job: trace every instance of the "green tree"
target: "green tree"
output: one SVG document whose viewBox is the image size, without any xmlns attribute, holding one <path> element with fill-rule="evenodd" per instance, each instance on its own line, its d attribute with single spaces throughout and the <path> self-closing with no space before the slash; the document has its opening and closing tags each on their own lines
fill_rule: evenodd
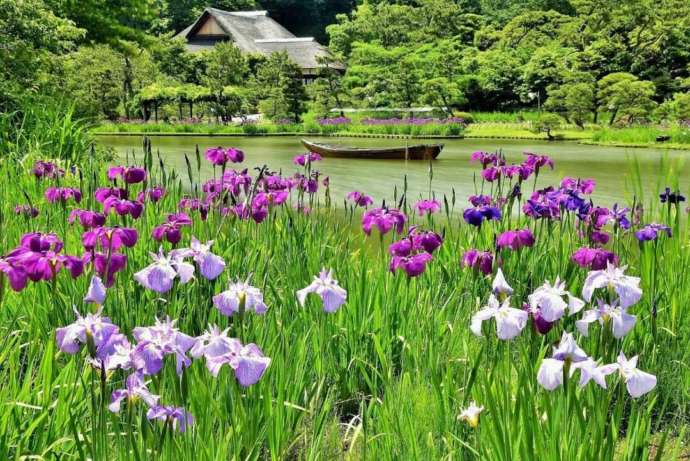
<svg viewBox="0 0 690 461">
<path fill-rule="evenodd" d="M 316 58 L 320 66 L 318 78 L 313 83 L 310 88 L 314 103 L 315 110 L 325 116 L 332 107 L 342 108 L 345 106 L 348 96 L 343 86 L 342 75 L 338 61 L 330 56 Z"/>
<path fill-rule="evenodd" d="M 438 77 L 423 81 L 422 88 L 422 102 L 429 104 L 444 111 L 449 116 L 453 116 L 453 108 L 459 107 L 467 101 L 458 84 L 444 77 Z"/>
<path fill-rule="evenodd" d="M 596 99 L 595 88 L 593 84 L 582 82 L 574 82 L 550 87 L 548 93 L 548 98 L 545 103 L 544 108 L 550 111 L 559 113 L 565 117 L 569 122 L 573 123 L 582 128 L 596 108 Z"/>
<path fill-rule="evenodd" d="M 234 103 L 236 94 L 230 95 L 225 94 L 226 88 L 235 86 L 245 81 L 248 75 L 249 69 L 246 59 L 240 50 L 231 42 L 224 42 L 216 45 L 213 50 L 209 51 L 205 56 L 206 64 L 206 68 L 205 73 L 202 77 L 202 83 L 209 88 L 214 98 L 214 109 L 217 117 L 226 120 L 235 115 L 238 105 Z"/>
<path fill-rule="evenodd" d="M 254 91 L 259 101 L 259 107 L 262 113 L 273 120 L 277 120 L 285 118 L 290 118 L 297 122 L 300 118 L 305 109 L 305 103 L 307 96 L 302 79 L 301 68 L 290 59 L 286 52 L 277 52 L 270 55 L 264 64 L 259 66 L 254 87 Z"/>
<path fill-rule="evenodd" d="M 613 124 L 617 119 L 625 119 L 629 123 L 640 118 L 646 118 L 651 112 L 656 104 L 652 99 L 655 93 L 654 83 L 647 81 L 642 81 L 632 74 L 620 72 L 609 74 L 597 82 L 597 96 L 601 106 L 607 109 L 611 113 L 609 123 Z"/>
</svg>

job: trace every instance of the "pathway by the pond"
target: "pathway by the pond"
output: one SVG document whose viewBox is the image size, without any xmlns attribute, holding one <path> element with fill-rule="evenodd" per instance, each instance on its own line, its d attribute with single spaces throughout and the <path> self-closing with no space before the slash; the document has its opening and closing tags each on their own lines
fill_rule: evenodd
<svg viewBox="0 0 690 461">
<path fill-rule="evenodd" d="M 554 159 L 557 168 L 552 172 L 547 170 L 539 177 L 539 186 L 554 184 L 564 176 L 594 178 L 597 182 L 595 201 L 608 205 L 622 201 L 629 201 L 640 185 L 647 198 L 677 178 L 683 191 L 687 191 L 690 186 L 690 151 L 638 148 L 624 148 L 584 145 L 572 142 L 552 142 L 517 140 L 458 139 L 441 141 L 445 147 L 439 158 L 432 163 L 433 173 L 432 191 L 439 197 L 450 193 L 454 187 L 461 207 L 467 195 L 475 192 L 474 177 L 479 171 L 479 167 L 468 160 L 474 150 L 495 151 L 501 149 L 510 161 L 520 161 L 524 152 L 546 153 Z M 411 201 L 429 191 L 429 162 L 384 161 L 357 159 L 329 158 L 314 167 L 330 177 L 333 197 L 339 199 L 352 190 L 365 191 L 377 200 L 392 200 L 394 185 L 401 191 L 406 174 Z M 246 153 L 244 167 L 251 168 L 267 164 L 271 169 L 291 173 L 297 169 L 292 163 L 292 157 L 304 151 L 298 137 L 165 136 L 151 138 L 154 152 L 159 149 L 166 165 L 177 169 L 182 178 L 186 178 L 185 152 L 193 159 L 196 145 L 203 151 L 212 146 L 238 147 Z M 122 156 L 133 151 L 141 155 L 142 138 L 137 136 L 99 136 L 98 141 L 104 145 L 112 147 Z M 360 146 L 391 146 L 404 145 L 405 141 L 390 139 L 339 138 L 335 139 L 312 138 L 326 142 Z M 212 168 L 204 161 L 202 173 L 208 177 L 212 177 Z M 410 143 L 424 143 L 421 139 Z"/>
</svg>

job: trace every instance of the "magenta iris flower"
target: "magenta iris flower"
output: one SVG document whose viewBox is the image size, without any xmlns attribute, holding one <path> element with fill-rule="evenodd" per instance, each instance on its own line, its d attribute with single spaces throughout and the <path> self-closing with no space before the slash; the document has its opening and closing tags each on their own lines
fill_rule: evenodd
<svg viewBox="0 0 690 461">
<path fill-rule="evenodd" d="M 23 216 L 27 218 L 34 218 L 39 215 L 39 211 L 37 208 L 27 204 L 21 205 L 16 205 L 14 209 L 14 213 L 19 216 Z"/>
<path fill-rule="evenodd" d="M 3 286 L 3 278 L 6 276 L 12 289 L 17 292 L 19 292 L 24 289 L 27 283 L 27 275 L 24 269 L 21 265 L 15 265 L 11 259 L 0 258 L 0 286 Z"/>
<path fill-rule="evenodd" d="M 481 163 L 483 169 L 485 169 L 490 165 L 496 166 L 496 167 L 505 165 L 505 159 L 498 154 L 494 153 L 489 153 L 480 151 L 476 151 L 471 154 L 471 161 L 476 161 Z"/>
<path fill-rule="evenodd" d="M 116 273 L 124 269 L 127 265 L 127 255 L 119 253 L 113 252 L 109 254 L 93 251 L 93 253 L 87 253 L 84 258 L 85 263 L 92 263 L 96 274 L 103 280 L 106 287 L 111 287 L 114 283 L 114 278 Z"/>
<path fill-rule="evenodd" d="M 405 256 L 393 256 L 390 265 L 390 271 L 394 272 L 399 269 L 401 269 L 411 278 L 421 275 L 426 269 L 427 263 L 431 261 L 433 257 L 430 253 L 424 252 L 419 252 Z"/>
<path fill-rule="evenodd" d="M 500 178 L 501 174 L 501 169 L 497 167 L 488 167 L 490 168 L 483 169 L 481 173 L 483 179 L 487 181 L 488 182 L 492 182 Z"/>
<path fill-rule="evenodd" d="M 60 202 L 64 204 L 71 200 L 77 203 L 81 203 L 82 195 L 80 190 L 76 188 L 62 187 L 61 188 L 55 187 L 50 187 L 46 189 L 44 196 L 49 203 Z"/>
<path fill-rule="evenodd" d="M 599 248 L 594 248 L 582 247 L 575 252 L 571 257 L 571 260 L 581 267 L 593 270 L 598 270 L 605 269 L 608 263 L 618 264 L 618 257 L 613 253 L 607 250 Z"/>
<path fill-rule="evenodd" d="M 416 227 L 412 227 L 407 237 L 390 245 L 389 250 L 392 256 L 391 262 L 389 268 L 392 273 L 401 268 L 409 277 L 416 277 L 422 274 L 425 270 L 428 262 L 433 259 L 431 254 L 442 245 L 442 237 L 433 231 L 423 231 Z"/>
<path fill-rule="evenodd" d="M 208 204 L 201 200 L 196 198 L 186 197 L 182 197 L 178 203 L 178 209 L 182 211 L 185 210 L 194 211 L 198 211 L 202 221 L 206 221 L 208 216 L 209 210 L 210 208 Z"/>
<path fill-rule="evenodd" d="M 665 233 L 669 238 L 672 237 L 672 229 L 668 226 L 660 224 L 653 223 L 647 225 L 635 232 L 635 236 L 640 242 L 651 241 L 656 240 L 660 234 Z"/>
<path fill-rule="evenodd" d="M 525 228 L 525 229 L 512 230 L 504 232 L 498 236 L 496 244 L 498 248 L 508 248 L 512 250 L 518 250 L 523 247 L 532 247 L 536 241 L 533 234 L 530 229 Z"/>
<path fill-rule="evenodd" d="M 420 200 L 413 205 L 413 208 L 417 210 L 418 215 L 421 216 L 433 214 L 440 210 L 440 203 L 436 200 Z"/>
<path fill-rule="evenodd" d="M 219 166 L 225 165 L 228 161 L 234 163 L 241 163 L 244 159 L 244 152 L 238 149 L 232 148 L 224 149 L 220 147 L 206 149 L 205 158 L 214 165 Z"/>
<path fill-rule="evenodd" d="M 252 206 L 257 208 L 264 207 L 268 207 L 282 204 L 286 202 L 289 196 L 289 192 L 285 190 L 277 190 L 279 191 L 263 192 L 258 192 L 252 201 Z"/>
<path fill-rule="evenodd" d="M 134 184 L 144 182 L 147 177 L 147 173 L 145 169 L 141 167 L 131 166 L 126 167 L 124 166 L 116 166 L 108 169 L 108 173 L 107 174 L 109 179 L 114 180 L 120 178 L 127 184 Z"/>
<path fill-rule="evenodd" d="M 314 152 L 304 153 L 305 154 L 298 155 L 293 158 L 293 164 L 300 166 L 304 166 L 308 163 L 311 163 L 322 160 L 322 156 L 319 154 Z"/>
<path fill-rule="evenodd" d="M 97 201 L 102 204 L 110 197 L 114 197 L 122 199 L 128 199 L 128 194 L 127 190 L 121 188 L 115 187 L 103 187 L 96 189 L 94 194 Z"/>
<path fill-rule="evenodd" d="M 570 177 L 564 177 L 560 184 L 561 188 L 566 189 L 577 191 L 583 194 L 589 195 L 593 193 L 595 189 L 596 185 L 596 181 L 593 179 L 577 179 Z"/>
<path fill-rule="evenodd" d="M 140 192 L 137 196 L 137 201 L 143 204 L 148 200 L 153 203 L 159 202 L 166 194 L 166 190 L 161 186 L 156 186 L 154 187 Z"/>
<path fill-rule="evenodd" d="M 353 191 L 347 194 L 347 200 L 351 201 L 354 205 L 365 208 L 373 204 L 373 199 L 369 196 L 357 191 Z"/>
<path fill-rule="evenodd" d="M 131 248 L 135 245 L 138 239 L 137 229 L 120 227 L 111 228 L 105 227 L 98 227 L 82 233 L 82 243 L 87 250 L 93 250 L 99 246 L 105 251 L 116 251 L 123 247 Z"/>
<path fill-rule="evenodd" d="M 6 259 L 14 267 L 22 269 L 32 281 L 36 282 L 42 280 L 48 281 L 53 280 L 62 269 L 67 269 L 73 278 L 79 277 L 83 271 L 83 260 L 79 257 L 60 254 L 64 244 L 53 234 L 29 233 L 22 237 L 20 246 L 7 255 Z"/>
<path fill-rule="evenodd" d="M 47 178 L 52 179 L 65 176 L 65 170 L 61 168 L 56 164 L 52 162 L 44 161 L 39 160 L 35 162 L 33 167 L 32 172 L 36 178 Z"/>
<path fill-rule="evenodd" d="M 125 216 L 129 215 L 134 219 L 138 219 L 142 214 L 144 207 L 142 203 L 137 201 L 132 201 L 111 196 L 106 199 L 103 203 L 104 213 L 108 214 L 111 210 L 116 212 L 120 216 Z"/>
<path fill-rule="evenodd" d="M 553 170 L 554 166 L 554 162 L 549 156 L 545 155 L 541 155 L 528 152 L 523 153 L 528 158 L 525 160 L 525 164 L 534 168 L 536 174 L 538 174 L 541 168 L 545 166 L 549 166 Z"/>
<path fill-rule="evenodd" d="M 72 224 L 78 221 L 81 226 L 85 229 L 90 229 L 103 226 L 105 224 L 106 218 L 105 214 L 89 210 L 75 209 L 70 212 L 68 223 Z"/>
<path fill-rule="evenodd" d="M 154 228 L 152 232 L 152 237 L 159 242 L 165 239 L 172 244 L 176 244 L 182 239 L 181 229 L 187 226 L 191 226 L 192 222 L 189 216 L 185 213 L 179 213 L 175 214 L 169 214 L 166 219 L 166 222 Z"/>
<path fill-rule="evenodd" d="M 484 274 L 488 275 L 492 273 L 493 261 L 493 256 L 491 252 L 487 251 L 480 251 L 476 249 L 469 249 L 464 254 L 461 263 L 462 267 L 467 268 L 471 268 Z"/>
<path fill-rule="evenodd" d="M 476 207 L 489 206 L 493 204 L 493 198 L 488 195 L 471 195 L 467 198 L 473 206 Z"/>
<path fill-rule="evenodd" d="M 371 235 L 371 231 L 373 227 L 377 228 L 380 234 L 384 235 L 390 231 L 393 230 L 399 234 L 403 231 L 407 218 L 404 213 L 396 209 L 378 208 L 374 208 L 365 212 L 362 217 L 362 229 L 367 235 Z"/>
</svg>

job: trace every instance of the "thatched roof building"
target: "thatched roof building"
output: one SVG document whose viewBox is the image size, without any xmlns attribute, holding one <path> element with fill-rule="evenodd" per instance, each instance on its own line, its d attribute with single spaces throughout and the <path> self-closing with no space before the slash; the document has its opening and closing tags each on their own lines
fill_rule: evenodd
<svg viewBox="0 0 690 461">
<path fill-rule="evenodd" d="M 329 55 L 327 49 L 321 45 L 312 37 L 297 37 L 267 15 L 267 11 L 254 11 L 230 12 L 212 8 L 206 8 L 200 17 L 191 25 L 176 35 L 185 39 L 187 43 L 187 49 L 192 52 L 199 51 L 212 48 L 217 42 L 231 40 L 242 51 L 246 53 L 259 53 L 267 55 L 279 51 L 285 51 L 293 61 L 301 67 L 303 75 L 307 78 L 317 75 L 319 66 L 316 57 Z M 337 64 L 336 66 L 344 70 L 344 66 Z"/>
</svg>

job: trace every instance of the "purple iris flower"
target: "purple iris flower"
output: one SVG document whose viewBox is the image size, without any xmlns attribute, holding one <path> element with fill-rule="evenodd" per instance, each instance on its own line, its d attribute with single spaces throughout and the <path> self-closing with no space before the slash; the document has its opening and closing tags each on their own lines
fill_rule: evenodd
<svg viewBox="0 0 690 461">
<path fill-rule="evenodd" d="M 75 209 L 70 212 L 69 219 L 69 223 L 72 224 L 78 221 L 81 226 L 86 230 L 94 228 L 103 226 L 105 224 L 106 218 L 105 214 L 89 210 Z"/>
<path fill-rule="evenodd" d="M 242 348 L 242 344 L 238 339 L 227 336 L 229 329 L 221 331 L 217 326 L 213 325 L 208 328 L 203 334 L 195 339 L 195 343 L 190 350 L 190 355 L 194 358 L 204 357 L 209 371 L 216 378 L 222 365 L 228 363 L 225 359 L 232 356 L 237 356 L 240 352 Z"/>
<path fill-rule="evenodd" d="M 594 248 L 582 247 L 575 252 L 571 257 L 571 260 L 581 267 L 593 270 L 598 270 L 605 269 L 609 263 L 618 264 L 618 257 L 613 253 L 607 250 L 599 248 Z"/>
<path fill-rule="evenodd" d="M 105 227 L 98 227 L 82 233 L 82 243 L 86 250 L 95 250 L 99 245 L 105 251 L 116 251 L 123 247 L 131 248 L 135 245 L 138 239 L 137 229 L 120 227 L 111 228 Z"/>
<path fill-rule="evenodd" d="M 324 267 L 317 277 L 315 276 L 311 284 L 296 292 L 300 306 L 304 307 L 308 293 L 313 293 L 319 296 L 323 303 L 324 311 L 328 313 L 335 313 L 346 301 L 347 295 L 347 291 L 339 285 L 338 281 L 333 278 L 333 270 L 326 270 Z"/>
<path fill-rule="evenodd" d="M 406 256 L 393 256 L 390 265 L 390 271 L 394 272 L 399 269 L 404 270 L 408 277 L 412 278 L 420 275 L 425 271 L 427 263 L 433 259 L 433 255 L 423 251 Z"/>
<path fill-rule="evenodd" d="M 47 178 L 51 179 L 59 177 L 63 177 L 65 174 L 65 170 L 58 167 L 58 165 L 52 162 L 44 161 L 39 160 L 35 162 L 33 167 L 32 172 L 36 178 Z"/>
<path fill-rule="evenodd" d="M 470 249 L 464 253 L 461 263 L 461 266 L 465 268 L 471 268 L 480 272 L 486 275 L 492 274 L 493 260 L 493 255 L 487 251 L 480 251 L 476 249 Z"/>
<path fill-rule="evenodd" d="M 627 216 L 631 209 L 627 208 L 619 208 L 617 203 L 612 206 L 610 217 L 617 224 L 623 229 L 626 230 L 630 229 L 631 224 Z"/>
<path fill-rule="evenodd" d="M 289 192 L 285 190 L 279 191 L 264 192 L 260 192 L 256 194 L 252 201 L 252 207 L 260 208 L 263 207 L 269 207 L 273 206 L 280 205 L 286 202 L 289 196 Z"/>
<path fill-rule="evenodd" d="M 220 313 L 226 316 L 230 316 L 240 312 L 241 307 L 246 311 L 253 311 L 257 314 L 262 315 L 266 313 L 268 308 L 264 302 L 262 292 L 257 288 L 252 286 L 247 282 L 238 281 L 234 283 L 230 283 L 227 290 L 213 297 L 213 303 Z"/>
<path fill-rule="evenodd" d="M 102 204 L 110 197 L 114 197 L 122 199 L 128 199 L 128 192 L 124 189 L 116 187 L 104 187 L 96 189 L 94 194 L 97 201 Z"/>
<path fill-rule="evenodd" d="M 209 209 L 209 205 L 201 200 L 196 198 L 186 197 L 182 197 L 178 203 L 178 209 L 182 211 L 183 210 L 198 211 L 200 215 L 202 221 L 206 221 L 208 216 Z"/>
<path fill-rule="evenodd" d="M 499 235 L 496 243 L 498 248 L 508 248 L 512 250 L 518 250 L 523 247 L 532 247 L 536 241 L 533 234 L 530 229 L 525 228 L 526 229 L 520 229 L 507 231 Z"/>
<path fill-rule="evenodd" d="M 312 172 L 310 177 L 297 173 L 294 177 L 298 189 L 302 190 L 310 194 L 315 194 L 318 190 L 319 182 L 318 180 L 319 176 L 319 172 L 314 171 L 316 172 Z"/>
<path fill-rule="evenodd" d="M 66 187 L 62 188 L 54 187 L 50 187 L 46 189 L 44 196 L 49 203 L 54 203 L 59 201 L 64 204 L 73 199 L 77 203 L 81 203 L 82 195 L 80 190 L 76 188 L 70 188 Z"/>
<path fill-rule="evenodd" d="M 371 235 L 371 231 L 374 226 L 377 228 L 380 234 L 384 235 L 393 229 L 399 234 L 402 232 L 407 219 L 404 213 L 396 209 L 374 208 L 365 212 L 362 217 L 362 229 L 367 235 Z"/>
<path fill-rule="evenodd" d="M 635 232 L 635 236 L 640 242 L 651 241 L 656 240 L 660 233 L 664 233 L 670 238 L 672 235 L 672 229 L 665 225 L 653 223 L 645 226 L 639 230 Z"/>
<path fill-rule="evenodd" d="M 13 267 L 21 267 L 30 279 L 35 282 L 42 280 L 53 280 L 62 269 L 68 269 L 73 278 L 79 277 L 83 271 L 83 261 L 79 257 L 60 254 L 63 247 L 62 242 L 53 234 L 29 233 L 22 237 L 20 246 L 7 255 L 6 260 L 10 262 Z"/>
<path fill-rule="evenodd" d="M 369 196 L 357 191 L 353 191 L 347 194 L 347 200 L 353 202 L 355 206 L 366 208 L 373 204 L 373 199 Z"/>
<path fill-rule="evenodd" d="M 116 390 L 112 393 L 111 402 L 108 407 L 111 412 L 115 413 L 119 413 L 121 406 L 121 402 L 126 399 L 129 404 L 139 400 L 143 401 L 149 408 L 157 407 L 160 397 L 157 395 L 153 395 L 148 389 L 144 381 L 143 373 L 139 372 L 135 372 L 128 376 L 126 380 L 125 388 Z"/>
<path fill-rule="evenodd" d="M 483 170 L 482 170 L 481 174 L 484 180 L 489 181 L 487 182 L 492 182 L 500 178 L 501 174 L 501 169 L 497 167 L 490 167 Z"/>
<path fill-rule="evenodd" d="M 593 193 L 595 189 L 596 185 L 596 181 L 593 179 L 577 179 L 570 177 L 564 177 L 560 184 L 561 188 L 578 192 L 584 194 L 588 195 Z"/>
<path fill-rule="evenodd" d="M 190 281 L 194 276 L 194 266 L 188 263 L 184 262 L 181 255 L 172 252 L 167 257 L 161 248 L 158 254 L 151 253 L 150 255 L 153 260 L 152 264 L 134 274 L 134 279 L 141 285 L 150 290 L 160 293 L 166 293 L 172 288 L 174 279 L 179 277 L 181 283 L 184 284 Z"/>
<path fill-rule="evenodd" d="M 20 247 L 36 252 L 44 252 L 49 251 L 60 252 L 64 245 L 62 241 L 53 233 L 49 233 L 32 232 L 23 235 L 20 240 Z"/>
<path fill-rule="evenodd" d="M 309 152 L 304 154 L 298 155 L 293 158 L 293 164 L 300 166 L 304 166 L 308 163 L 311 163 L 322 160 L 322 156 L 317 153 L 313 152 Z"/>
<path fill-rule="evenodd" d="M 153 203 L 159 202 L 166 194 L 166 190 L 161 186 L 156 186 L 154 187 L 140 192 L 137 196 L 137 201 L 143 204 L 148 200 Z"/>
<path fill-rule="evenodd" d="M 2 277 L 6 276 L 12 289 L 17 292 L 23 291 L 27 283 L 27 274 L 21 265 L 15 265 L 10 259 L 0 258 L 0 287 L 2 284 Z"/>
<path fill-rule="evenodd" d="M 476 151 L 471 154 L 470 161 L 477 161 L 481 163 L 483 169 L 486 169 L 488 165 L 493 165 L 497 167 L 505 165 L 505 159 L 498 154 L 494 153 L 489 153 L 480 151 Z"/>
<path fill-rule="evenodd" d="M 556 322 L 550 322 L 545 319 L 544 318 L 541 312 L 541 309 L 537 307 L 532 307 L 527 303 L 523 304 L 523 309 L 528 312 L 529 316 L 532 318 L 534 327 L 537 332 L 542 335 L 546 335 L 552 329 Z"/>
<path fill-rule="evenodd" d="M 241 163 L 244 159 L 244 153 L 240 150 L 232 147 L 227 149 L 227 150 L 220 147 L 215 148 L 208 148 L 205 153 L 205 158 L 214 165 L 219 166 L 225 165 L 229 161 L 233 163 Z"/>
<path fill-rule="evenodd" d="M 170 423 L 173 429 L 177 429 L 181 433 L 186 432 L 187 427 L 193 425 L 194 421 L 193 416 L 182 407 L 166 406 L 155 405 L 148 410 L 146 415 L 148 420 L 158 420 L 163 421 L 166 423 Z"/>
<path fill-rule="evenodd" d="M 484 220 L 501 220 L 501 213 L 498 208 L 491 206 L 481 206 L 479 207 L 469 208 L 464 210 L 463 215 L 464 220 L 469 224 L 480 227 Z"/>
<path fill-rule="evenodd" d="M 75 313 L 77 318 L 75 322 L 67 326 L 56 329 L 56 341 L 59 348 L 63 353 L 76 354 L 80 350 L 83 345 L 89 346 L 89 353 L 94 357 L 96 349 L 107 342 L 110 336 L 119 332 L 119 328 L 111 322 L 109 318 L 101 316 L 101 308 L 94 314 L 90 313 L 83 317 L 75 309 Z"/>
<path fill-rule="evenodd" d="M 27 204 L 17 205 L 14 209 L 14 213 L 19 216 L 19 215 L 23 216 L 27 218 L 34 218 L 39 215 L 39 211 L 37 208 Z"/>
<path fill-rule="evenodd" d="M 127 184 L 134 184 L 144 182 L 147 177 L 147 173 L 145 169 L 141 167 L 131 166 L 126 167 L 124 166 L 116 166 L 108 169 L 107 175 L 109 179 L 114 180 L 121 178 Z"/>
<path fill-rule="evenodd" d="M 413 205 L 413 208 L 416 209 L 419 216 L 430 215 L 435 213 L 440 210 L 440 203 L 436 200 L 420 200 Z"/>
<path fill-rule="evenodd" d="M 124 269 L 127 265 L 127 255 L 122 254 L 120 253 L 112 252 L 108 255 L 100 252 L 93 252 L 95 253 L 85 255 L 85 262 L 87 263 L 91 262 L 97 275 L 103 280 L 106 287 L 111 287 L 114 283 L 114 278 L 116 273 Z"/>
<path fill-rule="evenodd" d="M 410 228 L 409 237 L 413 243 L 414 249 L 421 250 L 432 253 L 442 245 L 444 239 L 438 234 L 429 230 L 425 231 L 416 226 Z"/>
<path fill-rule="evenodd" d="M 192 221 L 188 215 L 184 213 L 178 213 L 176 214 L 169 214 L 166 219 L 166 222 L 154 228 L 152 232 L 152 237 L 159 242 L 165 238 L 167 241 L 173 244 L 177 244 L 182 238 L 181 231 L 182 227 L 192 225 Z"/>
<path fill-rule="evenodd" d="M 476 207 L 488 206 L 492 205 L 493 201 L 492 197 L 488 195 L 471 195 L 467 198 L 473 206 Z"/>
<path fill-rule="evenodd" d="M 202 276 L 208 280 L 215 280 L 225 270 L 225 261 L 221 257 L 214 254 L 209 250 L 213 244 L 213 240 L 209 241 L 204 244 L 192 236 L 190 248 L 175 250 L 170 254 L 174 257 L 189 257 L 193 258 L 197 265 Z"/>
<path fill-rule="evenodd" d="M 163 321 L 156 319 L 155 325 L 150 327 L 135 327 L 132 333 L 135 338 L 138 342 L 147 342 L 158 348 L 166 355 L 174 356 L 176 360 L 176 368 L 178 376 L 182 373 L 183 369 L 191 365 L 191 360 L 186 354 L 194 345 L 197 340 L 181 332 L 175 325 L 176 321 L 172 320 L 168 317 Z"/>
<path fill-rule="evenodd" d="M 677 204 L 685 201 L 687 199 L 682 195 L 681 195 L 679 191 L 672 192 L 670 187 L 666 187 L 664 193 L 659 195 L 661 202 L 662 203 Z"/>
<path fill-rule="evenodd" d="M 610 235 L 608 233 L 601 231 L 592 231 L 589 237 L 591 242 L 597 244 L 604 245 L 608 243 L 610 239 Z"/>
<path fill-rule="evenodd" d="M 132 201 L 115 197 L 109 197 L 103 202 L 104 213 L 108 214 L 112 209 L 120 216 L 130 215 L 134 219 L 138 219 L 141 215 L 144 208 L 142 203 L 137 201 Z"/>
<path fill-rule="evenodd" d="M 524 161 L 526 165 L 533 167 L 536 174 L 539 174 L 540 169 L 545 166 L 549 166 L 553 170 L 554 166 L 554 162 L 549 156 L 545 155 L 541 155 L 528 152 L 523 153 L 528 158 Z"/>
</svg>

